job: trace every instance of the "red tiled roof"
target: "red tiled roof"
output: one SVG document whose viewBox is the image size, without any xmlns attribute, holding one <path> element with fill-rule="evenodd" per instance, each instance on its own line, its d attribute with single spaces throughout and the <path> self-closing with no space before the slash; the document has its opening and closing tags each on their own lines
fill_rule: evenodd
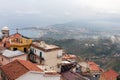
<svg viewBox="0 0 120 80">
<path fill-rule="evenodd" d="M 104 80 L 116 80 L 116 79 L 119 74 L 115 71 L 111 69 L 103 73 L 102 72 L 102 76 L 106 79 Z"/>
<path fill-rule="evenodd" d="M 22 37 L 22 35 L 18 33 L 16 33 L 8 37 L 10 38 L 15 37 L 13 38 L 18 38 Z"/>
<path fill-rule="evenodd" d="M 95 71 L 100 71 L 101 69 L 97 64 L 91 61 L 88 62 L 90 70 Z"/>
<path fill-rule="evenodd" d="M 12 62 L 5 65 L 1 67 L 1 69 L 4 73 L 6 77 L 10 80 L 14 80 L 26 73 L 30 71 L 35 71 L 44 72 L 40 69 L 34 64 L 28 61 L 20 60 L 16 60 Z"/>
<path fill-rule="evenodd" d="M 17 33 L 10 35 L 9 38 L 21 38 L 22 37 L 24 38 L 31 39 L 27 37 L 22 35 L 23 34 Z"/>
<path fill-rule="evenodd" d="M 42 72 L 43 71 L 34 64 L 29 61 L 19 60 L 18 59 L 19 63 L 20 63 L 30 71 L 38 71 Z"/>
<path fill-rule="evenodd" d="M 21 34 L 18 33 L 11 35 L 10 36 L 6 38 L 7 37 L 3 38 L 2 42 L 5 43 L 3 42 L 9 41 L 10 38 L 21 38 L 23 36 Z"/>
<path fill-rule="evenodd" d="M 72 72 L 73 71 L 68 71 L 60 74 L 62 75 L 62 76 L 64 80 L 85 80 L 87 79 L 83 79 L 85 78 L 78 73 Z"/>
<path fill-rule="evenodd" d="M 2 43 L 4 44 L 5 42 L 5 46 L 3 47 L 9 48 L 11 46 L 17 45 L 18 46 L 24 46 L 28 44 L 21 44 L 21 42 L 16 40 L 14 42 L 14 38 L 15 39 L 18 38 L 19 39 L 23 38 L 30 39 L 30 38 L 24 36 L 18 33 L 14 33 L 16 34 L 10 35 L 10 36 L 6 38 L 6 37 L 2 39 Z M 10 43 L 10 39 L 12 41 L 12 43 Z M 11 39 L 13 39 L 13 42 L 12 40 Z M 18 45 L 18 44 L 19 44 L 20 45 Z"/>
</svg>

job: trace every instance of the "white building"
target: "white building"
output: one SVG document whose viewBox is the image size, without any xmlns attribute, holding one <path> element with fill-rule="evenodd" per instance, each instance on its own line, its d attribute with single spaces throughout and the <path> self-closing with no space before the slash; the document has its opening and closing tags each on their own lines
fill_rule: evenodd
<svg viewBox="0 0 120 80">
<path fill-rule="evenodd" d="M 39 42 L 33 42 L 33 45 L 32 43 L 30 50 L 31 48 L 30 52 L 31 50 L 31 55 L 28 57 L 30 57 L 30 61 L 31 60 L 38 63 L 38 64 L 42 64 L 47 65 L 55 70 L 58 70 L 57 66 L 58 68 L 58 64 L 60 64 L 62 60 L 62 55 L 63 51 L 62 48 L 58 47 L 58 46 L 46 44 L 45 42 L 41 41 Z"/>
<path fill-rule="evenodd" d="M 6 27 L 3 27 L 1 31 L 2 33 L 2 37 L 8 37 L 9 35 L 9 28 L 5 26 Z"/>
</svg>

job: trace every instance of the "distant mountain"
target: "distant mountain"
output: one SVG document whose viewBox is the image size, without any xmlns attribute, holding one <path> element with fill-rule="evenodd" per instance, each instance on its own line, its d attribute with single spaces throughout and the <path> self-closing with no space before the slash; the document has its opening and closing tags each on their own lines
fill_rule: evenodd
<svg viewBox="0 0 120 80">
<path fill-rule="evenodd" d="M 26 27 L 21 28 L 19 32 L 29 37 L 39 38 L 40 37 L 48 37 L 58 39 L 69 39 L 73 38 L 78 39 L 82 37 L 83 38 L 92 37 L 105 36 L 109 36 L 115 34 L 113 35 L 118 34 L 119 34 L 120 30 L 120 27 L 116 26 L 117 27 L 113 27 L 113 25 L 101 23 L 100 25 L 100 23 L 96 23 L 93 21 L 86 21 L 82 20 L 84 21 L 79 20 L 81 21 L 77 21 L 67 22 L 69 23 L 58 24 L 47 26 L 41 27 L 43 26 L 38 27 L 40 26 L 36 27 Z"/>
<path fill-rule="evenodd" d="M 118 25 L 114 25 L 102 22 L 96 22 L 91 20 L 89 21 L 83 21 L 85 20 L 81 21 L 82 20 L 78 21 L 74 21 L 62 24 L 60 24 L 52 25 L 57 28 L 58 28 L 62 27 L 63 29 L 63 27 L 67 29 L 76 29 L 77 30 L 79 28 L 86 29 L 90 31 L 98 32 L 105 31 L 109 31 L 109 32 L 119 29 L 120 31 L 120 26 Z"/>
<path fill-rule="evenodd" d="M 119 27 L 115 27 L 105 24 L 107 25 L 100 23 L 102 24 L 95 23 L 92 21 L 75 21 L 71 22 L 62 24 L 56 24 L 49 27 L 49 28 L 52 30 L 47 32 L 49 33 L 43 36 L 48 37 L 52 37 L 57 39 L 62 38 L 66 38 L 64 39 L 69 38 L 67 39 L 72 38 L 76 38 L 78 39 L 82 37 L 83 38 L 91 37 L 104 36 L 108 36 L 112 35 L 119 34 L 120 30 L 120 29 Z"/>
</svg>

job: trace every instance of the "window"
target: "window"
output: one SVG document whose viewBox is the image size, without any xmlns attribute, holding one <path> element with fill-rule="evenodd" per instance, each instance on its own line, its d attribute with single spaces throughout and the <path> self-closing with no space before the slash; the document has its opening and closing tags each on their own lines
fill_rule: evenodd
<svg viewBox="0 0 120 80">
<path fill-rule="evenodd" d="M 57 64 L 57 68 L 61 68 L 60 64 Z"/>
<path fill-rule="evenodd" d="M 27 52 L 27 48 L 24 48 L 24 52 Z"/>
<path fill-rule="evenodd" d="M 17 44 L 19 41 L 19 39 L 17 37 L 16 40 Z"/>
<path fill-rule="evenodd" d="M 16 51 L 17 49 L 18 48 L 13 48 L 13 51 Z"/>
<path fill-rule="evenodd" d="M 34 49 L 32 48 L 30 48 L 30 53 L 34 54 Z"/>
<path fill-rule="evenodd" d="M 4 43 L 4 47 L 6 47 L 6 43 Z"/>
<path fill-rule="evenodd" d="M 2 60 L 3 62 L 3 57 Z"/>
<path fill-rule="evenodd" d="M 40 52 L 40 58 L 42 58 L 42 52 Z"/>
</svg>

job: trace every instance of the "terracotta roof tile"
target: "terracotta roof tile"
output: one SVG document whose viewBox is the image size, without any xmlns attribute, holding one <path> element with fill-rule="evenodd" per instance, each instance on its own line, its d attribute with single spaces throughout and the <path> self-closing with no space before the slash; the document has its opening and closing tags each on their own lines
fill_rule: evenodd
<svg viewBox="0 0 120 80">
<path fill-rule="evenodd" d="M 21 76 L 29 71 L 37 71 L 42 72 L 42 70 L 40 69 L 34 64 L 28 61 L 20 60 L 16 60 L 12 62 L 5 65 L 1 67 L 1 69 L 9 80 L 14 80 Z"/>
<path fill-rule="evenodd" d="M 101 71 L 101 68 L 95 63 L 91 61 L 88 62 L 90 70 L 95 71 Z"/>
<path fill-rule="evenodd" d="M 102 72 L 102 76 L 106 79 L 104 80 L 116 80 L 116 79 L 119 74 L 115 71 L 111 69 L 103 73 Z"/>
<path fill-rule="evenodd" d="M 19 60 L 18 59 L 19 63 L 20 63 L 30 71 L 38 71 L 42 72 L 43 71 L 34 64 L 29 61 Z"/>
<path fill-rule="evenodd" d="M 19 38 L 23 37 L 24 38 L 31 39 L 31 38 L 24 36 L 23 35 L 19 33 L 16 33 L 11 35 L 10 34 L 9 38 Z"/>
<path fill-rule="evenodd" d="M 62 73 L 61 74 L 64 80 L 87 80 L 85 79 L 78 73 L 73 72 L 69 71 Z"/>
</svg>

